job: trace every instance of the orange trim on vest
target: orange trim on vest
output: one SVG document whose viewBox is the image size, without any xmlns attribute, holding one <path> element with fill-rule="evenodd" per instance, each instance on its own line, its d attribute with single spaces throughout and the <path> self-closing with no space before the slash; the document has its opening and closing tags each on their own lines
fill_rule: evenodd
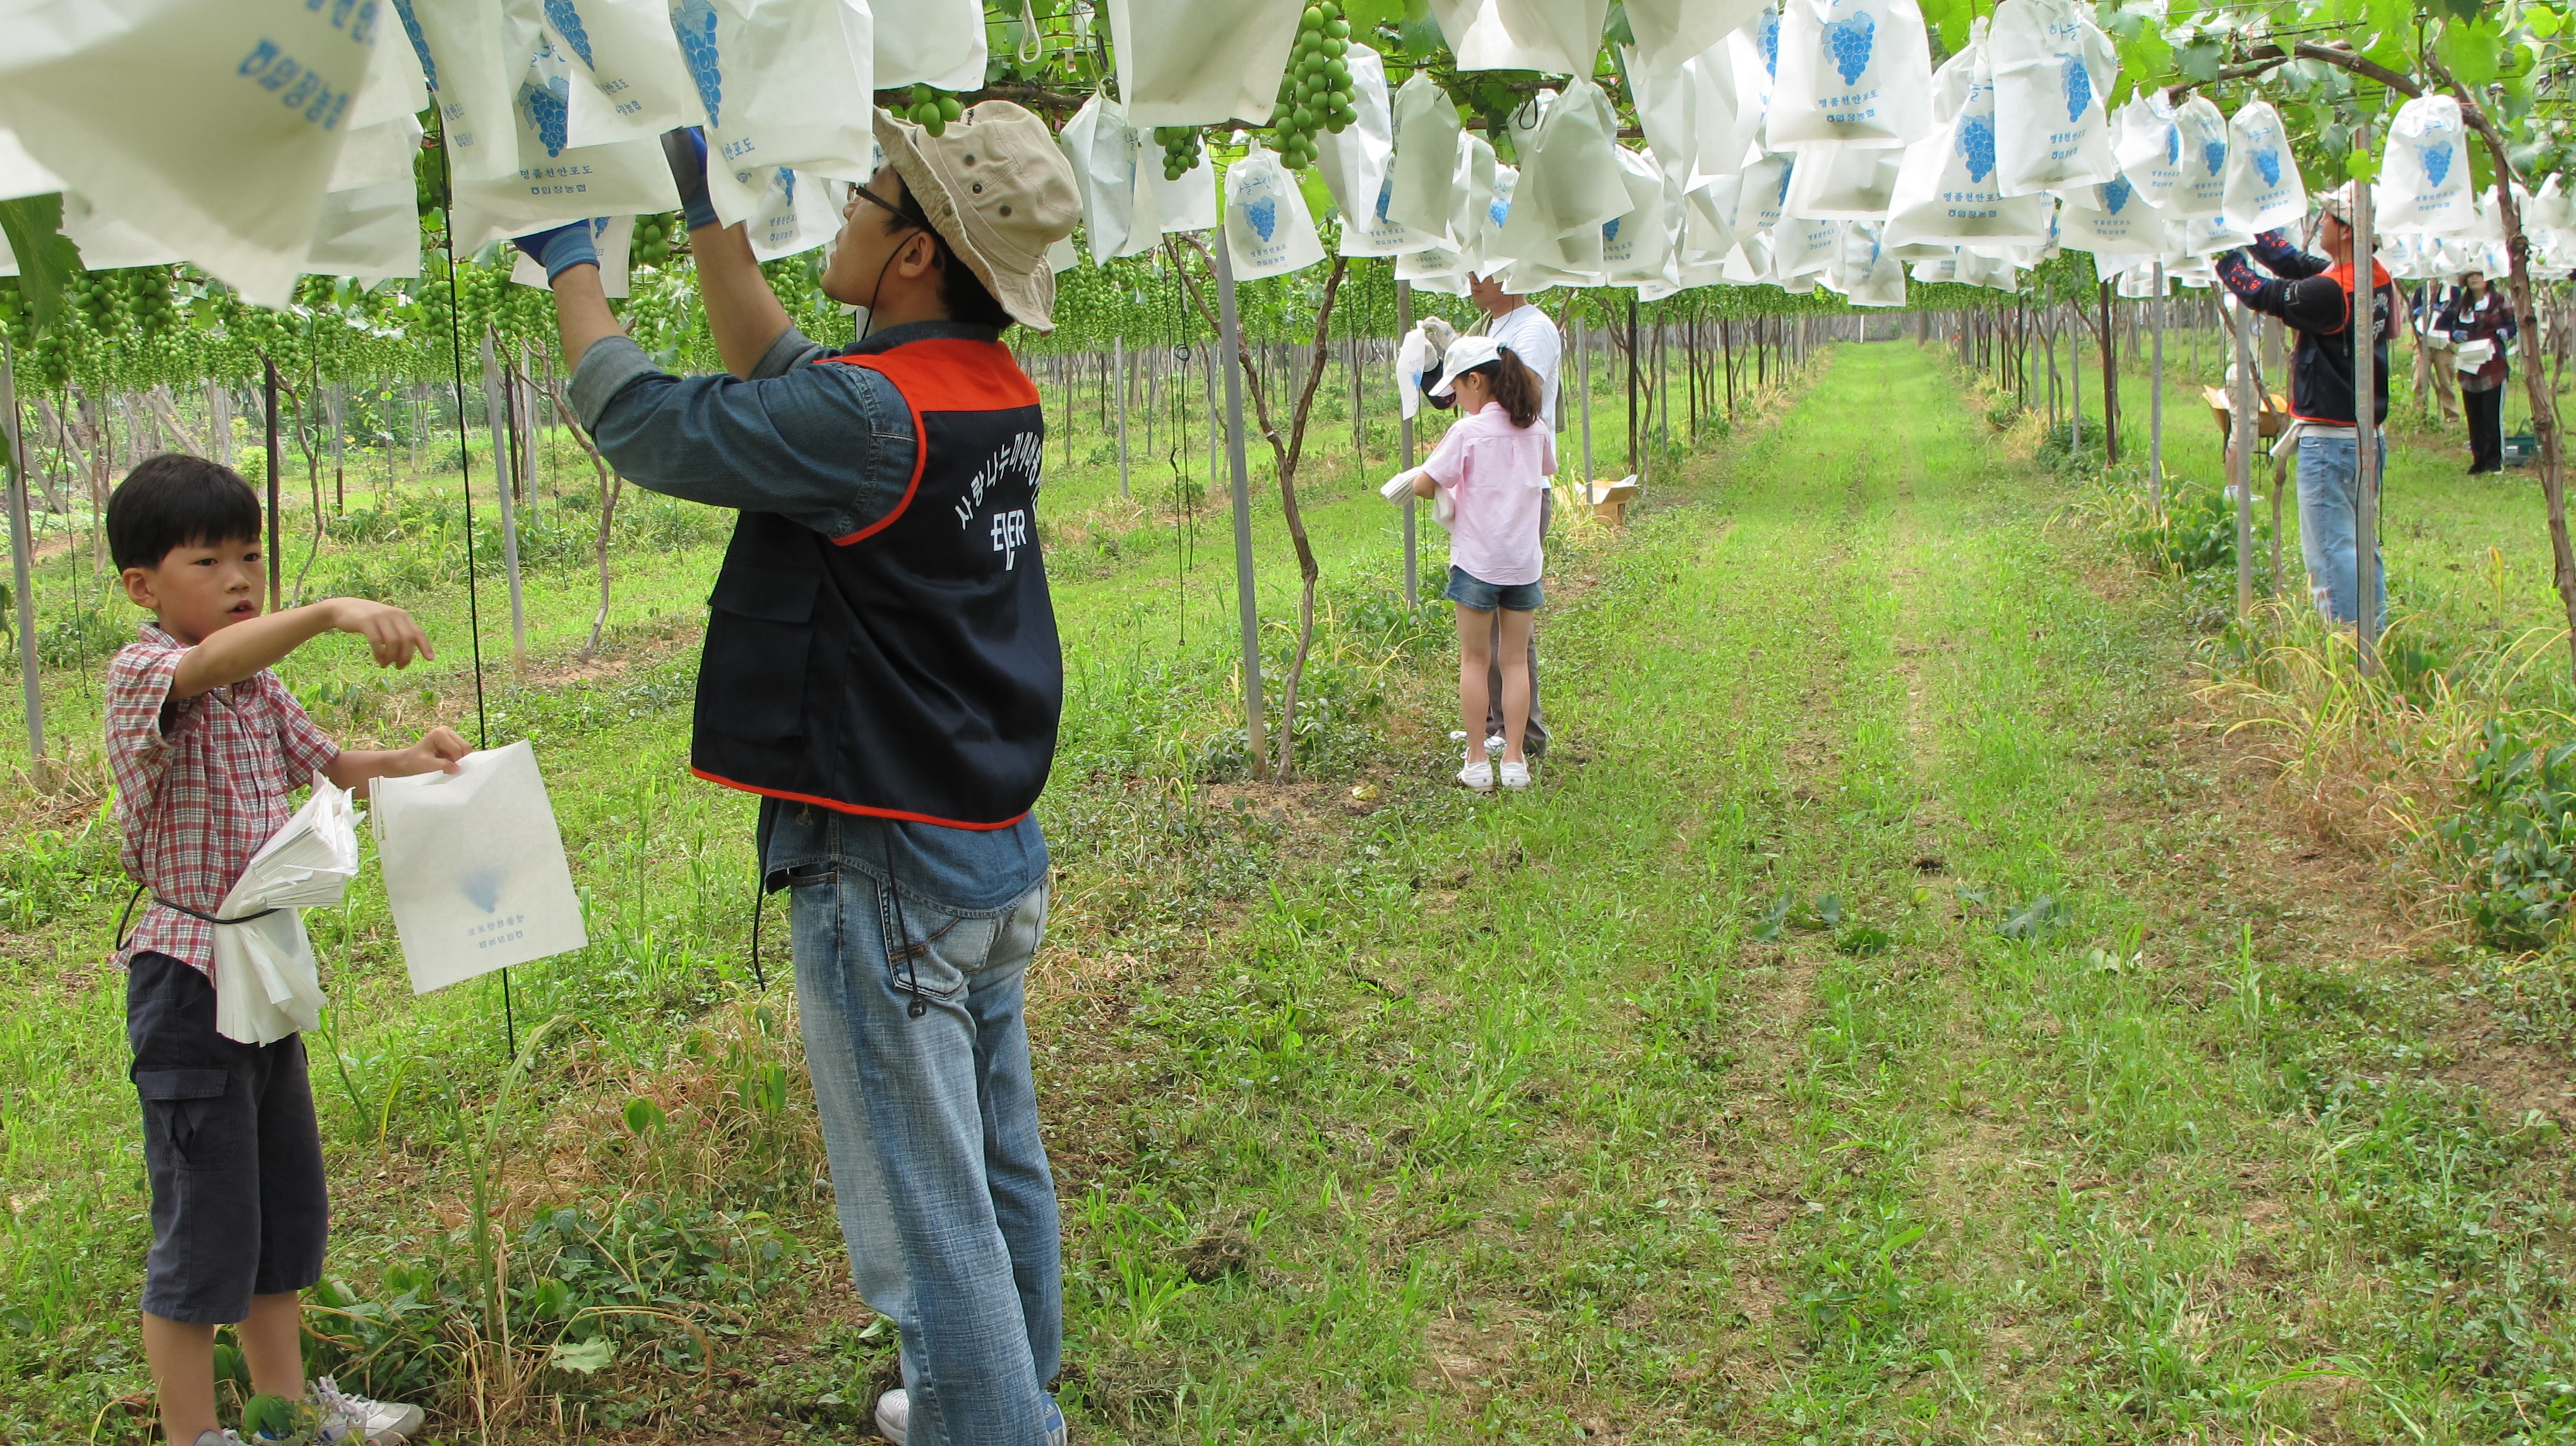
<svg viewBox="0 0 2576 1446">
<path fill-rule="evenodd" d="M 915 812 L 869 807 L 786 790 L 759 787 L 729 779 L 692 765 L 690 772 L 695 776 L 718 785 L 761 796 L 814 805 L 847 814 L 879 817 L 972 831 L 997 831 L 1011 827 L 1028 816 L 1027 811 L 999 823 L 977 823 L 942 818 Z"/>
<path fill-rule="evenodd" d="M 2354 310 L 2352 281 L 2354 268 L 2350 261 L 2338 264 L 2319 274 L 2335 283 L 2347 298 L 2346 308 L 2347 318 L 2346 324 L 2329 330 L 2325 335 L 2337 335 L 2348 328 L 2350 317 Z M 2393 279 L 2384 266 L 2373 257 L 2373 281 L 2374 295 L 2379 287 L 2393 285 Z"/>
<path fill-rule="evenodd" d="M 876 371 L 894 384 L 904 399 L 915 429 L 916 459 L 905 493 L 893 510 L 873 524 L 830 541 L 841 546 L 856 544 L 901 518 L 916 495 L 928 459 L 924 411 L 988 411 L 1041 405 L 1038 391 L 1004 344 L 953 338 L 933 338 L 901 345 L 882 353 L 825 357 L 819 362 L 852 365 Z"/>
</svg>

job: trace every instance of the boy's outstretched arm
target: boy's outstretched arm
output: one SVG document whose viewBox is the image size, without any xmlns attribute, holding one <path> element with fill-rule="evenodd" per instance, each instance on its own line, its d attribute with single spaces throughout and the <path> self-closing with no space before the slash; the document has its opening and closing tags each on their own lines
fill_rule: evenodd
<svg viewBox="0 0 2576 1446">
<path fill-rule="evenodd" d="M 432 771 L 457 772 L 457 763 L 471 751 L 459 734 L 442 725 L 427 732 L 412 748 L 397 750 L 342 750 L 321 772 L 335 784 L 361 797 L 369 796 L 368 781 L 377 777 L 404 777 Z"/>
<path fill-rule="evenodd" d="M 171 697 L 187 698 L 252 677 L 316 636 L 333 631 L 353 632 L 367 638 L 378 666 L 407 667 L 415 655 L 434 659 L 434 652 L 417 624 L 403 610 L 367 600 L 342 598 L 325 600 L 223 627 L 186 651 L 172 678 Z"/>
</svg>

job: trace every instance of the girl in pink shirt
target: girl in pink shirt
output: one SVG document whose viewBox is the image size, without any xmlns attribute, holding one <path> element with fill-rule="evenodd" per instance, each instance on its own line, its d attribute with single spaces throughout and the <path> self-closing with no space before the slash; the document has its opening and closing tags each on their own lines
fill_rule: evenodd
<svg viewBox="0 0 2576 1446">
<path fill-rule="evenodd" d="M 1460 701 L 1468 741 L 1459 781 L 1480 791 L 1492 788 L 1498 776 L 1484 744 L 1489 669 L 1500 655 L 1505 748 L 1498 779 L 1506 789 L 1527 788 L 1530 776 L 1523 749 L 1530 695 L 1527 661 L 1534 610 L 1541 604 L 1543 506 L 1556 461 L 1551 430 L 1539 423 L 1543 391 L 1537 374 L 1487 336 L 1460 337 L 1449 349 L 1431 396 L 1455 396 L 1460 415 L 1413 479 L 1417 497 L 1446 493 L 1451 505 L 1451 568 L 1445 596 L 1457 604 L 1461 650 Z M 1494 639 L 1496 609 L 1500 610 L 1500 643 Z"/>
</svg>

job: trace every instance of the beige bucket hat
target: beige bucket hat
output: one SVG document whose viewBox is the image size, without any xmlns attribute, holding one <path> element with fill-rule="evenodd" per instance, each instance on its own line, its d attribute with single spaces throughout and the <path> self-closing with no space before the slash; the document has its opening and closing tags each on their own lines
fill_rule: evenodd
<svg viewBox="0 0 2576 1446">
<path fill-rule="evenodd" d="M 880 107 L 874 114 L 875 135 L 893 166 L 936 230 L 1016 321 L 1040 331 L 1053 330 L 1054 277 L 1044 255 L 1050 245 L 1072 234 L 1081 209 L 1072 167 L 1042 120 L 1029 110 L 1008 101 L 987 100 L 967 110 L 938 137 Z"/>
</svg>

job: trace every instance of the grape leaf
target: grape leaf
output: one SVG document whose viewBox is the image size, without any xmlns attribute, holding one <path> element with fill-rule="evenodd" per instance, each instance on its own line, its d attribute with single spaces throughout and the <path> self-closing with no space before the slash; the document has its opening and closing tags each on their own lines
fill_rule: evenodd
<svg viewBox="0 0 2576 1446">
<path fill-rule="evenodd" d="M 2177 54 L 2175 60 L 2176 67 L 2188 78 L 2203 84 L 2215 81 L 2225 53 L 2216 39 L 2200 38 L 2182 48 Z"/>
<path fill-rule="evenodd" d="M 66 283 L 84 267 L 76 244 L 61 233 L 62 197 L 58 192 L 0 202 L 0 234 L 4 234 L 20 270 L 20 290 L 27 303 L 33 328 L 40 333 L 62 316 Z"/>
<path fill-rule="evenodd" d="M 2498 74 L 2498 37 L 2491 27 L 2456 20 L 2446 24 L 2436 44 L 2436 51 L 2443 64 L 2463 86 L 2475 88 L 2493 81 Z"/>
<path fill-rule="evenodd" d="M 558 1368 L 587 1375 L 596 1372 L 612 1363 L 616 1355 L 615 1343 L 603 1336 L 580 1341 L 557 1341 L 549 1350 L 547 1363 Z"/>
<path fill-rule="evenodd" d="M 2139 86 L 2152 86 L 2171 71 L 2174 63 L 2174 51 L 2157 26 L 2151 23 L 2138 27 L 2134 35 L 2119 40 L 2116 49 L 2120 72 L 2118 85 L 2109 104 L 2116 106 L 2125 100 L 2127 90 Z"/>
<path fill-rule="evenodd" d="M 1942 46 L 1953 54 L 1966 47 L 1972 15 L 1970 0 L 1926 0 L 1922 7 L 1924 19 L 1937 28 Z"/>
</svg>

